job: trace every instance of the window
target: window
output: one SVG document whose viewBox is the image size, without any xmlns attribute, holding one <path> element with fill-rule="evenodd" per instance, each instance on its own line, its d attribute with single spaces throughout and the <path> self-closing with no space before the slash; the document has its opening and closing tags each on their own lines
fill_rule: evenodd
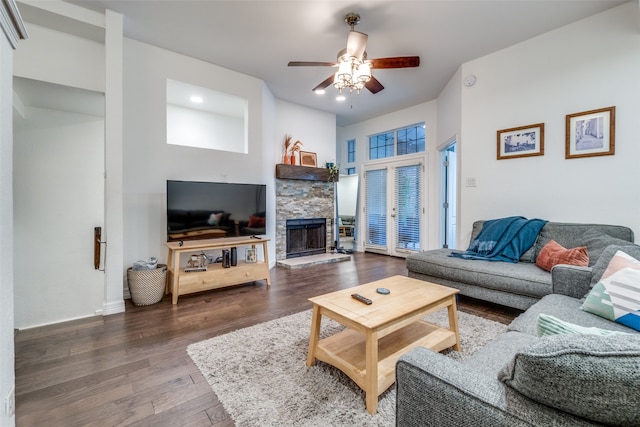
<svg viewBox="0 0 640 427">
<path fill-rule="evenodd" d="M 394 144 L 395 132 L 388 132 L 382 134 L 374 135 L 369 138 L 369 159 L 371 160 L 385 158 L 394 156 Z"/>
<path fill-rule="evenodd" d="M 397 155 L 411 154 L 425 151 L 425 130 L 424 125 L 418 125 L 402 129 L 397 131 Z"/>
<path fill-rule="evenodd" d="M 425 151 L 425 126 L 423 122 L 419 124 L 375 135 L 369 137 L 369 158 L 370 160 L 417 153 Z"/>
<path fill-rule="evenodd" d="M 347 141 L 347 162 L 350 163 L 355 163 L 356 159 L 356 143 L 355 139 L 353 139 Z"/>
<path fill-rule="evenodd" d="M 355 175 L 356 173 L 356 169 L 355 167 L 351 167 L 346 169 L 347 175 Z"/>
</svg>

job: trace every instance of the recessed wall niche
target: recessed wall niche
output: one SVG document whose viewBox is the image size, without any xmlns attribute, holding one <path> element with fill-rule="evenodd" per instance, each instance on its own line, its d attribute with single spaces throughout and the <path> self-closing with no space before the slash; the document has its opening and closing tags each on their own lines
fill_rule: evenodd
<svg viewBox="0 0 640 427">
<path fill-rule="evenodd" d="M 167 79 L 166 95 L 167 127 L 167 144 L 219 150 L 240 153 L 248 153 L 247 119 L 248 107 L 248 100 L 232 95 L 178 81 Z"/>
</svg>

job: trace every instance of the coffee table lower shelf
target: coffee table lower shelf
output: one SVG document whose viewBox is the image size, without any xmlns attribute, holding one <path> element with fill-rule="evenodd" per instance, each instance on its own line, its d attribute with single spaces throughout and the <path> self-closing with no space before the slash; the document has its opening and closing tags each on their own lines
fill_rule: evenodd
<svg viewBox="0 0 640 427">
<path fill-rule="evenodd" d="M 456 345 L 457 339 L 455 332 L 427 322 L 423 320 L 418 320 L 377 340 L 377 397 L 381 394 L 395 382 L 395 364 L 401 356 L 417 346 L 427 347 L 437 352 Z M 339 333 L 326 338 L 319 341 L 313 353 L 314 357 L 339 369 L 351 378 L 361 389 L 368 390 L 367 383 L 366 359 L 367 353 L 365 335 L 352 329 L 347 329 Z"/>
</svg>

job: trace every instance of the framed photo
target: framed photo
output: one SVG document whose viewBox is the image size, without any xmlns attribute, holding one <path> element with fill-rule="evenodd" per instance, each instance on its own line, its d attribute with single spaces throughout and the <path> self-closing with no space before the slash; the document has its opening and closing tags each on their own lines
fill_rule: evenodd
<svg viewBox="0 0 640 427">
<path fill-rule="evenodd" d="M 316 153 L 301 151 L 300 152 L 300 164 L 303 166 L 313 167 L 317 167 L 317 157 Z"/>
<path fill-rule="evenodd" d="M 497 131 L 497 160 L 534 156 L 539 156 L 544 155 L 544 123 L 539 123 L 531 125 L 501 130 Z"/>
<path fill-rule="evenodd" d="M 245 262 L 248 263 L 257 263 L 256 248 L 247 248 L 245 254 Z"/>
<path fill-rule="evenodd" d="M 606 108 L 588 111 L 572 114 L 566 116 L 566 159 L 597 156 L 611 155 L 615 155 L 615 106 Z"/>
</svg>

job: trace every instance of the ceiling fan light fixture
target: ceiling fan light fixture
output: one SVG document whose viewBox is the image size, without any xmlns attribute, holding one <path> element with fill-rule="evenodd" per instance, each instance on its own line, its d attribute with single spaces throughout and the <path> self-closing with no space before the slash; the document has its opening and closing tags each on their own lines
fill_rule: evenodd
<svg viewBox="0 0 640 427">
<path fill-rule="evenodd" d="M 369 63 L 361 63 L 356 69 L 355 76 L 355 80 L 358 82 L 364 82 L 364 83 L 368 82 L 371 78 L 371 68 Z"/>
<path fill-rule="evenodd" d="M 352 78 L 352 65 L 351 61 L 344 61 L 339 64 L 338 70 L 336 74 L 336 81 L 347 82 L 345 83 L 351 82 Z"/>
<path fill-rule="evenodd" d="M 372 95 L 379 92 L 385 88 L 372 74 L 372 69 L 392 69 L 420 67 L 420 57 L 416 56 L 390 57 L 385 58 L 369 59 L 366 51 L 368 35 L 361 32 L 355 31 L 355 27 L 360 21 L 360 16 L 353 12 L 345 15 L 345 22 L 350 28 L 347 40 L 347 47 L 338 52 L 336 62 L 289 61 L 288 66 L 323 66 L 338 67 L 338 70 L 313 89 L 318 94 L 324 93 L 319 90 L 332 86 L 339 91 L 339 95 L 336 99 L 341 101 L 345 99 L 342 92 L 348 88 L 350 95 L 355 91 L 358 95 L 365 87 Z"/>
</svg>

